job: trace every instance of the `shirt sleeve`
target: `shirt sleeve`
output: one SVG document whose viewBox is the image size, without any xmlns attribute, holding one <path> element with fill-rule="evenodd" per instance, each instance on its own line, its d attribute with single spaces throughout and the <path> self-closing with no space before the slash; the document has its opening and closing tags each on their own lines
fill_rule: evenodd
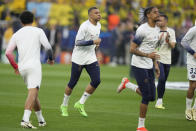
<svg viewBox="0 0 196 131">
<path fill-rule="evenodd" d="M 175 32 L 174 30 L 171 30 L 170 35 L 170 41 L 174 43 L 176 43 L 176 39 Z"/>
<path fill-rule="evenodd" d="M 94 44 L 93 40 L 86 41 L 82 40 L 77 40 L 76 46 L 86 46 L 93 45 Z"/>
<path fill-rule="evenodd" d="M 191 40 L 192 42 L 193 37 L 195 37 L 196 33 L 196 28 L 191 28 L 186 34 L 183 38 L 181 42 L 181 44 L 186 50 L 188 52 L 193 55 L 195 52 L 190 46 Z"/>
<path fill-rule="evenodd" d="M 50 50 L 51 48 L 51 46 L 43 30 L 41 28 L 40 39 L 40 43 L 43 45 L 46 50 Z"/>
<path fill-rule="evenodd" d="M 135 38 L 134 36 L 133 42 L 137 44 L 138 45 L 140 45 L 142 42 L 144 38 L 144 31 L 140 28 L 139 27 L 136 31 Z"/>
<path fill-rule="evenodd" d="M 16 47 L 16 43 L 15 40 L 14 35 L 13 35 L 9 42 L 8 46 L 5 53 L 10 63 L 14 69 L 18 69 L 18 66 L 16 62 L 15 61 L 14 54 L 13 56 L 13 51 L 14 51 Z"/>
<path fill-rule="evenodd" d="M 79 29 L 77 33 L 76 39 L 76 43 L 75 41 L 76 45 L 80 43 L 80 41 L 84 41 L 85 40 L 86 30 L 85 26 L 86 25 L 82 24 Z"/>
</svg>

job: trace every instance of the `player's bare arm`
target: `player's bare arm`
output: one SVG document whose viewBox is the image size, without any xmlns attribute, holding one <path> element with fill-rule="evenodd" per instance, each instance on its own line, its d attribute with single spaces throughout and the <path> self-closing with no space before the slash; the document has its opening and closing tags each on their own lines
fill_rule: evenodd
<svg viewBox="0 0 196 131">
<path fill-rule="evenodd" d="M 153 59 L 158 59 L 161 57 L 157 54 L 156 53 L 156 52 L 149 53 L 145 53 L 138 50 L 138 45 L 136 43 L 132 42 L 130 46 L 130 52 L 136 55 L 145 57 Z"/>
<path fill-rule="evenodd" d="M 155 72 L 156 78 L 159 78 L 160 74 L 160 71 L 159 66 L 156 60 L 152 61 L 154 62 Z"/>
</svg>

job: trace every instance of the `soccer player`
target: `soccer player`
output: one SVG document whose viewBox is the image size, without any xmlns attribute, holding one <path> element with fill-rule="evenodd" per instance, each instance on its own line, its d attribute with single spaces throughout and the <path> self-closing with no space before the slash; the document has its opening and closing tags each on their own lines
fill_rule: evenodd
<svg viewBox="0 0 196 131">
<path fill-rule="evenodd" d="M 157 25 L 160 29 L 160 34 L 159 41 L 157 49 L 158 51 L 159 56 L 160 54 L 160 58 L 158 61 L 159 66 L 160 70 L 160 74 L 157 87 L 158 98 L 156 103 L 155 108 L 161 109 L 165 109 L 165 107 L 163 105 L 163 98 L 165 90 L 165 86 L 167 78 L 169 74 L 171 62 L 171 49 L 175 47 L 176 42 L 175 31 L 171 28 L 167 27 L 168 19 L 167 15 L 161 14 L 157 23 Z"/>
<path fill-rule="evenodd" d="M 189 81 L 189 88 L 187 92 L 186 101 L 186 106 L 185 115 L 187 120 L 195 120 L 196 122 L 196 98 L 193 107 L 192 106 L 193 99 L 194 95 L 194 92 L 196 88 L 196 26 L 193 27 L 189 29 L 189 30 L 183 38 L 181 42 L 181 45 L 186 49 L 187 53 L 187 73 Z"/>
<path fill-rule="evenodd" d="M 85 102 L 89 96 L 91 96 L 96 89 L 100 83 L 100 68 L 96 57 L 95 48 L 99 46 L 101 41 L 99 37 L 101 26 L 99 22 L 101 18 L 100 12 L 98 8 L 94 7 L 90 7 L 88 11 L 89 19 L 82 23 L 78 31 L 75 42 L 75 45 L 72 56 L 72 62 L 71 77 L 69 82 L 65 90 L 63 102 L 60 108 L 62 112 L 62 116 L 68 116 L 68 110 L 67 112 L 68 106 L 68 102 L 71 94 L 80 77 L 83 68 L 85 68 L 89 75 L 91 79 L 91 81 L 86 88 L 86 89 L 79 101 L 75 103 L 74 108 L 75 108 L 79 111 L 82 116 L 86 117 L 88 116 L 84 109 L 84 106 Z"/>
<path fill-rule="evenodd" d="M 52 64 L 54 63 L 53 58 L 52 49 L 43 30 L 39 28 L 35 27 L 32 26 L 33 21 L 34 17 L 32 13 L 28 11 L 24 11 L 20 16 L 20 19 L 23 25 L 23 28 L 22 28 L 15 33 L 13 35 L 6 50 L 6 55 L 10 63 L 14 69 L 16 74 L 20 74 L 23 78 L 25 83 L 26 83 L 28 90 L 28 95 L 26 100 L 24 113 L 23 118 L 21 122 L 21 126 L 25 128 L 30 128 L 37 129 L 29 121 L 32 110 L 33 108 L 35 112 L 38 119 L 39 126 L 45 126 L 46 122 L 42 114 L 40 102 L 38 98 L 38 92 L 40 87 L 42 76 L 40 57 L 40 48 L 42 44 L 47 51 L 49 56 L 48 64 Z M 14 59 L 13 52 L 16 47 L 19 55 L 18 64 L 16 63 Z"/>
<path fill-rule="evenodd" d="M 148 131 L 145 127 L 145 120 L 149 102 L 155 100 L 156 89 L 155 88 L 155 81 L 153 67 L 153 62 L 154 64 L 155 69 L 156 73 L 156 76 L 159 77 L 160 71 L 159 72 L 159 67 L 156 61 L 157 58 L 158 60 L 160 56 L 154 52 L 156 46 L 159 39 L 158 40 L 159 29 L 160 28 L 156 27 L 156 23 L 159 18 L 159 12 L 158 8 L 154 7 L 149 7 L 144 10 L 144 17 L 147 21 L 147 22 L 139 26 L 139 28 L 137 29 L 135 37 L 133 41 L 130 46 L 130 52 L 133 53 L 132 59 L 131 63 L 133 72 L 138 85 L 138 87 L 130 82 L 127 78 L 123 78 L 122 81 L 117 90 L 119 92 L 126 88 L 129 88 L 135 91 L 140 95 L 142 96 L 142 100 L 140 106 L 140 113 L 137 131 Z"/>
</svg>

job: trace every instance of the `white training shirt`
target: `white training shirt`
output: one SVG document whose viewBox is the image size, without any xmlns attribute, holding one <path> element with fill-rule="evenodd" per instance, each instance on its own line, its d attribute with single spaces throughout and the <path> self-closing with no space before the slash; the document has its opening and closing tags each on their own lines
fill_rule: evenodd
<svg viewBox="0 0 196 131">
<path fill-rule="evenodd" d="M 137 30 L 136 33 L 135 37 L 141 41 L 143 42 L 139 45 L 139 48 L 138 46 L 139 51 L 146 53 L 152 53 L 154 51 L 158 41 L 158 37 L 159 31 L 160 31 L 158 27 L 154 27 L 154 28 L 149 26 L 148 23 L 143 23 L 145 24 L 140 25 Z M 152 69 L 153 67 L 153 63 L 152 59 L 146 57 L 138 56 L 134 54 L 133 54 L 131 62 L 131 65 L 134 66 L 139 67 L 137 68 Z"/>
<path fill-rule="evenodd" d="M 95 54 L 95 49 L 96 45 L 92 44 L 94 45 L 84 46 L 77 46 L 75 45 L 72 55 L 72 62 L 73 62 L 80 65 L 87 65 L 97 61 L 96 52 Z M 77 41 L 84 40 L 84 41 L 95 40 L 99 38 L 99 37 L 101 26 L 101 25 L 98 21 L 97 25 L 93 25 L 88 19 L 87 21 L 83 22 L 80 27 L 77 34 L 75 41 L 75 44 Z"/>
<path fill-rule="evenodd" d="M 25 26 L 19 30 L 15 33 L 13 35 L 9 42 L 9 44 L 7 48 L 7 50 L 11 49 L 11 50 L 17 47 L 18 51 L 18 55 L 19 55 L 18 59 L 18 63 L 19 71 L 32 68 L 37 68 L 41 67 L 40 56 L 40 48 L 42 44 L 46 50 L 47 50 L 51 49 L 51 45 L 50 45 L 46 36 L 43 30 L 40 28 L 35 27 L 31 26 Z"/>
<path fill-rule="evenodd" d="M 187 43 L 187 45 L 188 43 L 190 47 L 196 52 L 196 26 L 193 27 L 189 29 L 189 30 L 183 38 L 182 41 Z M 192 54 L 191 56 L 191 54 L 187 52 L 187 65 L 191 65 L 196 66 L 196 60 L 193 56 Z"/>
<path fill-rule="evenodd" d="M 167 34 L 168 31 L 169 35 L 170 35 L 169 42 L 176 43 L 175 31 L 171 28 L 167 28 L 167 31 L 167 32 L 162 32 L 159 33 L 159 39 L 160 37 L 163 33 L 163 36 L 161 40 L 160 41 L 160 47 L 157 48 L 157 52 L 158 51 L 157 53 L 160 55 L 160 59 L 158 61 L 164 64 L 171 64 L 171 49 L 172 49 L 166 41 L 166 38 Z"/>
</svg>

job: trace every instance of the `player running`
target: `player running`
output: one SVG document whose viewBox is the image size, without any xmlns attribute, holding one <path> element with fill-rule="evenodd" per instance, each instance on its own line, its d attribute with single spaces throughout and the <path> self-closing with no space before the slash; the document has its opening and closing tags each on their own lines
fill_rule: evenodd
<svg viewBox="0 0 196 131">
<path fill-rule="evenodd" d="M 14 69 L 16 74 L 20 74 L 23 78 L 25 83 L 26 83 L 28 90 L 28 95 L 26 100 L 24 113 L 23 118 L 21 122 L 21 126 L 25 128 L 31 128 L 36 129 L 36 127 L 31 124 L 29 120 L 33 108 L 35 112 L 38 120 L 39 126 L 45 126 L 46 122 L 42 114 L 40 102 L 38 98 L 38 92 L 40 88 L 42 76 L 40 57 L 40 48 L 42 44 L 46 50 L 49 56 L 48 64 L 52 64 L 54 63 L 53 58 L 52 49 L 43 30 L 39 28 L 35 27 L 32 26 L 33 21 L 34 17 L 32 13 L 28 11 L 24 11 L 20 16 L 20 19 L 24 27 L 19 30 L 14 34 L 13 35 L 6 50 L 6 55 L 10 63 Z M 18 62 L 18 66 L 16 63 L 14 59 L 13 52 L 17 47 L 19 57 Z"/>
<path fill-rule="evenodd" d="M 96 46 L 98 47 L 100 44 L 101 40 L 99 37 L 101 26 L 99 22 L 101 18 L 100 12 L 98 8 L 94 7 L 90 7 L 88 11 L 89 19 L 83 23 L 81 25 L 78 31 L 75 42 L 75 45 L 72 56 L 72 62 L 71 77 L 69 82 L 66 88 L 65 87 L 65 92 L 63 102 L 60 108 L 62 112 L 62 116 L 68 116 L 68 102 L 71 94 L 80 77 L 83 68 L 85 68 L 89 75 L 91 79 L 91 81 L 88 86 L 87 86 L 85 91 L 79 101 L 75 103 L 74 108 L 75 108 L 79 111 L 82 116 L 86 117 L 88 116 L 84 109 L 84 104 L 88 97 L 92 95 L 100 83 L 100 68 L 97 59 L 95 51 Z"/>
<path fill-rule="evenodd" d="M 192 106 L 193 99 L 194 95 L 194 92 L 196 88 L 196 26 L 193 27 L 189 29 L 189 30 L 184 37 L 181 42 L 181 45 L 186 49 L 187 53 L 187 72 L 189 83 L 189 88 L 187 92 L 186 101 L 186 106 L 185 115 L 187 120 L 192 120 L 196 121 L 196 98 L 193 107 Z"/>
<path fill-rule="evenodd" d="M 165 90 L 165 85 L 169 74 L 171 62 L 171 50 L 175 47 L 176 43 L 175 31 L 171 28 L 167 27 L 168 19 L 167 15 L 161 14 L 157 23 L 157 25 L 160 29 L 160 34 L 158 46 L 157 48 L 158 52 L 156 52 L 160 55 L 160 59 L 158 61 L 159 66 L 160 70 L 160 75 L 158 81 L 157 90 L 158 98 L 156 103 L 155 108 L 161 109 L 165 109 L 165 107 L 163 105 L 163 98 Z"/>
<path fill-rule="evenodd" d="M 142 100 L 140 106 L 140 113 L 137 131 L 148 131 L 145 127 L 145 120 L 149 102 L 155 100 L 156 89 L 155 88 L 155 81 L 153 67 L 153 63 L 154 63 L 156 74 L 158 78 L 160 73 L 158 65 L 156 61 L 159 57 L 154 51 L 156 46 L 159 39 L 158 38 L 159 31 L 160 31 L 158 27 L 156 27 L 156 23 L 159 18 L 159 12 L 158 8 L 154 7 L 149 7 L 144 10 L 144 17 L 147 22 L 139 26 L 139 28 L 137 29 L 135 37 L 133 41 L 130 46 L 130 52 L 133 53 L 132 59 L 131 63 L 133 72 L 139 88 L 135 85 L 129 82 L 128 78 L 123 78 L 122 81 L 117 90 L 119 92 L 126 88 L 129 88 L 135 91 L 140 95 L 142 96 Z"/>
</svg>

